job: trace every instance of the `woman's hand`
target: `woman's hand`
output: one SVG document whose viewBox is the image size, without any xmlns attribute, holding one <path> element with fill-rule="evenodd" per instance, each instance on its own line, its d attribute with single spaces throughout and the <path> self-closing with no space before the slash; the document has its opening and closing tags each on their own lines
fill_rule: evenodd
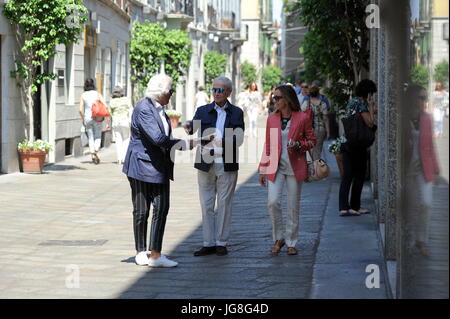
<svg viewBox="0 0 450 319">
<path fill-rule="evenodd" d="M 300 147 L 300 145 L 298 141 L 295 141 L 295 142 L 291 140 L 290 139 L 287 145 L 287 149 L 289 153 L 291 153 L 298 150 Z"/>
<path fill-rule="evenodd" d="M 266 187 L 266 178 L 265 176 L 261 174 L 260 176 L 259 174 L 259 182 L 261 186 Z"/>
</svg>

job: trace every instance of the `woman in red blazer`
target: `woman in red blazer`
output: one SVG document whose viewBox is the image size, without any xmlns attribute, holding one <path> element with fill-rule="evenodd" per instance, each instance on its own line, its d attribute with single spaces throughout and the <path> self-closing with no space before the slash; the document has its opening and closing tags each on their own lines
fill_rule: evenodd
<svg viewBox="0 0 450 319">
<path fill-rule="evenodd" d="M 433 140 L 433 121 L 431 115 L 425 112 L 427 97 L 427 93 L 426 89 L 416 84 L 413 84 L 408 87 L 407 96 L 409 100 L 410 112 L 409 130 L 407 131 L 406 144 L 406 191 L 408 195 L 407 202 L 408 209 L 406 210 L 408 215 L 407 221 L 409 230 L 411 235 L 411 245 L 425 256 L 428 255 L 428 229 L 432 208 L 432 191 L 433 181 L 437 182 L 439 178 L 439 168 Z"/>
<path fill-rule="evenodd" d="M 295 246 L 298 239 L 300 204 L 300 198 L 302 182 L 308 177 L 306 157 L 306 152 L 314 147 L 316 140 L 310 119 L 305 113 L 301 112 L 299 103 L 293 87 L 288 85 L 281 85 L 276 88 L 273 98 L 275 102 L 276 111 L 268 116 L 266 128 L 266 137 L 263 155 L 259 166 L 260 184 L 268 187 L 268 210 L 272 221 L 274 245 L 270 251 L 277 255 L 286 243 L 288 247 L 288 255 L 297 255 L 297 250 Z M 287 186 L 288 208 L 288 216 L 286 226 L 284 228 L 281 207 L 281 198 L 285 182 Z"/>
</svg>

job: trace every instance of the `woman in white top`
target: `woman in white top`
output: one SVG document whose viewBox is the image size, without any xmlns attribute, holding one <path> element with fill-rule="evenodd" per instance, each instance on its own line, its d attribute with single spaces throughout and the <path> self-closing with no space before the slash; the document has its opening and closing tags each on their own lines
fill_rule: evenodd
<svg viewBox="0 0 450 319">
<path fill-rule="evenodd" d="M 80 98 L 80 108 L 79 110 L 81 117 L 83 125 L 88 136 L 89 146 L 89 150 L 91 154 L 92 161 L 96 164 L 99 164 L 100 160 L 97 154 L 100 148 L 101 143 L 102 127 L 102 122 L 104 118 L 100 121 L 92 119 L 92 106 L 98 99 L 105 103 L 102 95 L 96 91 L 93 79 L 90 78 L 85 81 L 84 90 Z"/>
<path fill-rule="evenodd" d="M 205 91 L 204 90 L 203 86 L 199 86 L 198 88 L 198 92 L 196 93 L 194 103 L 196 108 L 207 104 L 209 103 L 209 98 Z"/>
<path fill-rule="evenodd" d="M 257 121 L 258 115 L 262 109 L 262 95 L 258 91 L 257 84 L 254 82 L 250 84 L 248 93 L 246 107 L 247 105 L 247 113 L 249 120 L 249 130 L 251 136 L 256 137 L 257 135 Z"/>
<path fill-rule="evenodd" d="M 120 86 L 116 86 L 113 90 L 111 99 L 109 109 L 112 119 L 112 128 L 115 139 L 117 160 L 117 164 L 123 164 L 128 146 L 130 138 L 130 130 L 131 116 L 133 111 L 133 107 L 129 98 L 125 97 L 123 90 Z"/>
<path fill-rule="evenodd" d="M 310 89 L 310 98 L 304 100 L 301 106 L 302 111 L 307 111 L 305 110 L 311 109 L 314 115 L 313 120 L 313 125 L 314 131 L 317 141 L 315 146 L 312 152 L 313 160 L 321 159 L 320 158 L 322 151 L 324 141 L 329 134 L 328 111 L 326 104 L 320 97 L 319 87 L 313 85 Z"/>
<path fill-rule="evenodd" d="M 444 119 L 446 111 L 449 105 L 449 94 L 445 90 L 441 82 L 436 82 L 435 90 L 432 94 L 432 107 L 434 122 L 434 137 L 443 137 L 444 128 Z"/>
</svg>

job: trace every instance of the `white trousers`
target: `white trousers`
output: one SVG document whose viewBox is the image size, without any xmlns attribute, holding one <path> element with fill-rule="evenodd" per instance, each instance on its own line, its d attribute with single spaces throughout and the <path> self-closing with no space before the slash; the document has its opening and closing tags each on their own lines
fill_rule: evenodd
<svg viewBox="0 0 450 319">
<path fill-rule="evenodd" d="M 410 198 L 408 204 L 409 222 L 408 227 L 412 237 L 412 244 L 419 242 L 428 243 L 429 237 L 429 223 L 431 218 L 432 208 L 432 191 L 433 183 L 424 181 L 423 173 L 406 177 L 406 190 Z"/>
<path fill-rule="evenodd" d="M 114 126 L 112 127 L 115 139 L 117 161 L 119 162 L 123 162 L 125 158 L 126 152 L 129 144 L 130 136 L 130 128 L 129 126 L 124 124 L 119 124 L 121 125 Z"/>
<path fill-rule="evenodd" d="M 302 182 L 297 182 L 295 176 L 285 175 L 277 172 L 275 182 L 268 181 L 268 209 L 269 215 L 272 221 L 273 232 L 272 233 L 274 241 L 284 239 L 288 247 L 295 247 L 298 239 L 300 210 L 300 202 Z M 287 214 L 286 224 L 283 223 L 283 216 L 281 208 L 281 200 L 285 182 L 287 187 L 287 200 L 288 216 Z"/>
<path fill-rule="evenodd" d="M 217 176 L 214 163 L 209 172 L 205 172 L 198 170 L 198 176 L 199 194 L 202 211 L 203 247 L 222 246 L 226 246 L 229 238 L 230 232 L 232 209 L 232 204 L 238 175 L 238 171 L 228 172 L 223 172 Z M 217 210 L 214 209 L 217 198 Z"/>
</svg>

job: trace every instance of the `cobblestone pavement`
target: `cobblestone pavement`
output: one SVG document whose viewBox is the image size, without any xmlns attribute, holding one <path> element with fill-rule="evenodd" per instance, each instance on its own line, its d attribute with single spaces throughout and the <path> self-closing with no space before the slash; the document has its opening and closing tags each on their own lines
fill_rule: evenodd
<svg viewBox="0 0 450 319">
<path fill-rule="evenodd" d="M 271 226 L 266 207 L 267 190 L 258 185 L 256 170 L 262 143 L 249 137 L 240 151 L 243 157 L 233 207 L 232 235 L 227 256 L 192 257 L 193 252 L 202 246 L 201 219 L 196 173 L 188 159 L 193 157 L 193 152 L 178 155 L 175 173 L 175 182 L 171 183 L 171 204 L 162 251 L 180 264 L 173 269 L 153 269 L 134 265 L 134 243 L 133 239 L 130 188 L 120 166 L 114 163 L 114 146 L 101 151 L 102 162 L 97 166 L 91 163 L 88 157 L 74 158 L 46 167 L 44 174 L 27 174 L 17 173 L 0 176 L 0 294 L 1 298 L 245 298 L 387 298 L 384 274 L 381 269 L 380 289 L 368 289 L 365 284 L 367 264 L 383 264 L 374 216 L 368 215 L 352 218 L 341 218 L 337 216 L 339 180 L 335 161 L 328 152 L 323 152 L 332 168 L 333 175 L 323 181 L 302 185 L 299 256 L 288 256 L 284 248 L 279 256 L 271 256 L 269 251 L 272 244 Z M 365 207 L 373 208 L 369 189 L 367 185 L 362 196 Z M 261 117 L 260 128 L 265 124 Z"/>
</svg>

